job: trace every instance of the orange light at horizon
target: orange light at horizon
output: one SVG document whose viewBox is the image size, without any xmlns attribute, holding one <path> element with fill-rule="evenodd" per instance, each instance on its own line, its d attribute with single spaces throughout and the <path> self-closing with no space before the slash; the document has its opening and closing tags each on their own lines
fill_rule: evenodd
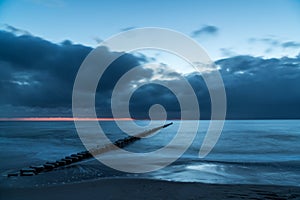
<svg viewBox="0 0 300 200">
<path fill-rule="evenodd" d="M 123 121 L 134 120 L 131 118 L 82 118 L 64 117 L 25 117 L 21 118 L 0 118 L 0 121 Z"/>
</svg>

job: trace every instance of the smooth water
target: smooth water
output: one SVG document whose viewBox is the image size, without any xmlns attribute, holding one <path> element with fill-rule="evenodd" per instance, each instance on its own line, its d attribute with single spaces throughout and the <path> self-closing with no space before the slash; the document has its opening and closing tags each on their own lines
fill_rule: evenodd
<svg viewBox="0 0 300 200">
<path fill-rule="evenodd" d="M 212 151 L 206 158 L 199 158 L 198 154 L 210 121 L 200 121 L 199 129 L 193 143 L 185 153 L 174 163 L 160 170 L 144 174 L 134 174 L 122 173 L 105 166 L 94 159 L 77 164 L 72 167 L 42 174 L 34 177 L 18 177 L 13 183 L 24 182 L 38 184 L 40 181 L 44 184 L 78 181 L 85 179 L 92 179 L 96 177 L 124 176 L 147 177 L 175 181 L 235 184 L 264 184 L 300 186 L 300 120 L 228 120 L 225 124 L 222 134 Z M 41 164 L 50 160 L 56 160 L 85 149 L 78 135 L 73 122 L 0 122 L 0 170 L 2 177 L 2 185 L 8 179 L 4 176 L 9 172 L 34 164 Z M 140 140 L 128 146 L 126 150 L 134 152 L 150 152 L 158 149 L 168 144 L 175 135 L 180 123 L 191 123 L 191 121 L 174 121 L 173 125 L 163 129 L 152 137 Z M 108 137 L 113 141 L 126 135 L 112 122 L 100 122 Z M 146 125 L 149 121 L 137 121 L 141 125 Z M 188 127 L 185 134 L 190 134 Z M 44 182 L 46 176 L 47 183 Z"/>
</svg>

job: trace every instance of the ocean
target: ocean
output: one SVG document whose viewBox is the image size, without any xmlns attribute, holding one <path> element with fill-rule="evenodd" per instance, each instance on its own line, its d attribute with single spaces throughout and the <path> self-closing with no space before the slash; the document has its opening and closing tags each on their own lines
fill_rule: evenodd
<svg viewBox="0 0 300 200">
<path fill-rule="evenodd" d="M 86 160 L 67 167 L 63 167 L 31 177 L 7 177 L 7 174 L 28 166 L 42 164 L 48 161 L 54 161 L 74 153 L 86 150 L 79 137 L 73 122 L 27 122 L 23 121 L 5 122 L 0 122 L 0 174 L 0 186 L 7 186 L 11 187 L 18 186 L 42 186 L 62 184 L 109 177 L 137 177 L 182 182 L 194 182 L 224 184 L 252 184 L 294 186 L 300 186 L 300 120 L 226 120 L 221 136 L 215 146 L 206 158 L 198 158 L 199 149 L 203 141 L 209 121 L 202 120 L 194 142 L 178 160 L 162 169 L 152 172 L 138 174 L 121 172 L 106 166 L 95 159 Z M 180 123 L 189 123 L 189 121 L 175 121 L 173 125 L 161 130 L 152 137 L 139 140 L 129 145 L 126 150 L 134 152 L 150 152 L 160 148 L 169 143 L 176 133 Z M 125 136 L 114 122 L 105 121 L 99 122 L 112 142 Z M 136 121 L 141 125 L 149 123 L 148 121 Z"/>
</svg>

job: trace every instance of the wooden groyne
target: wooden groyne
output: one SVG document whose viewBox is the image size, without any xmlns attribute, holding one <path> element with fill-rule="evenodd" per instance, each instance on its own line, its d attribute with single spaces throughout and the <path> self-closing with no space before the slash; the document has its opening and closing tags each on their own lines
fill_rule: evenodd
<svg viewBox="0 0 300 200">
<path fill-rule="evenodd" d="M 49 161 L 43 164 L 39 165 L 32 165 L 26 168 L 23 168 L 15 172 L 9 173 L 8 172 L 7 177 L 22 176 L 33 176 L 42 173 L 51 171 L 57 168 L 60 168 L 66 166 L 85 160 L 89 159 L 93 157 L 93 155 L 97 155 L 103 153 L 116 149 L 116 147 L 121 148 L 122 148 L 136 141 L 141 139 L 143 137 L 150 135 L 163 128 L 165 128 L 173 124 L 172 122 L 158 127 L 145 131 L 134 136 L 129 136 L 122 139 L 120 139 L 111 144 L 100 147 L 97 147 L 92 149 L 88 151 L 83 151 L 76 153 L 70 155 L 56 161 Z"/>
</svg>

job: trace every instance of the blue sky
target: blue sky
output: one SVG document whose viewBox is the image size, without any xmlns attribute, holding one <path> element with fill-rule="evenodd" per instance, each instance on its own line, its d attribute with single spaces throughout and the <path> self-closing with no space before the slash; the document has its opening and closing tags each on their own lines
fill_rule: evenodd
<svg viewBox="0 0 300 200">
<path fill-rule="evenodd" d="M 299 54 L 300 43 L 300 1 L 294 0 L 257 0 L 247 1 L 233 0 L 223 1 L 219 0 L 205 1 L 197 0 L 191 1 L 180 1 L 176 0 L 164 1 L 155 0 L 151 1 L 132 0 L 126 1 L 119 0 L 101 1 L 31 0 L 10 1 L 2 0 L 0 4 L 0 22 L 2 26 L 6 24 L 24 30 L 53 42 L 58 43 L 67 39 L 74 42 L 94 47 L 98 45 L 96 40 L 105 39 L 125 29 L 132 27 L 160 27 L 173 29 L 191 36 L 196 31 L 207 26 L 216 27 L 215 33 L 205 32 L 194 37 L 207 51 L 214 60 L 235 55 L 248 55 L 270 57 L 294 56 Z M 299 46 L 294 47 L 283 47 L 279 44 L 290 42 Z"/>
</svg>

